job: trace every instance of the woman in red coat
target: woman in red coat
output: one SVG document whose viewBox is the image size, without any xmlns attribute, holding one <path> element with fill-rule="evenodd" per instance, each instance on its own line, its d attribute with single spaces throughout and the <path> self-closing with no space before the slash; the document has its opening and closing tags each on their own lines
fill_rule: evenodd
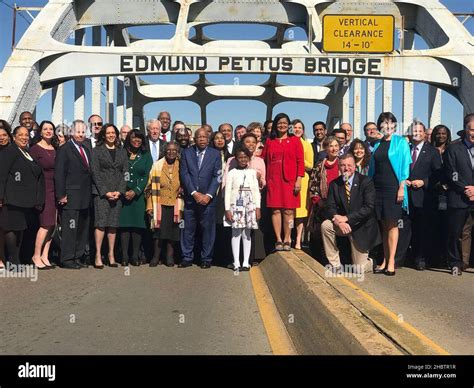
<svg viewBox="0 0 474 388">
<path fill-rule="evenodd" d="M 291 251 L 291 231 L 294 221 L 294 210 L 300 206 L 300 200 L 301 180 L 305 173 L 303 148 L 300 139 L 289 132 L 290 124 L 290 119 L 286 114 L 280 113 L 274 118 L 270 135 L 266 142 L 263 150 L 262 157 L 266 161 L 267 177 L 267 207 L 272 209 L 272 222 L 276 238 L 275 250 L 279 251 L 283 250 L 287 251 Z M 283 242 L 281 237 L 282 222 L 282 213 L 283 215 Z"/>
</svg>

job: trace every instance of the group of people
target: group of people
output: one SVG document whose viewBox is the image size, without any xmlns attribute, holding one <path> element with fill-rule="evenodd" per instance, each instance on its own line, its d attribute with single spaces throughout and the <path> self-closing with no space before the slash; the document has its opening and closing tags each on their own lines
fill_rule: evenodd
<svg viewBox="0 0 474 388">
<path fill-rule="evenodd" d="M 22 262 L 31 262 L 39 269 L 53 269 L 51 245 L 54 236 L 59 236 L 57 247 L 60 267 L 78 269 L 88 266 L 88 257 L 96 268 L 146 264 L 153 268 L 161 264 L 188 268 L 199 255 L 201 268 L 207 269 L 219 258 L 232 270 L 247 271 L 272 251 L 300 250 L 308 242 L 316 259 L 327 262 L 332 272 L 343 273 L 344 252 L 348 252 L 353 266 L 359 271 L 393 276 L 406 257 L 410 256 L 416 269 L 422 270 L 439 262 L 446 261 L 455 276 L 469 267 L 472 219 L 470 210 L 474 201 L 474 114 L 467 115 L 458 141 L 451 142 L 450 129 L 440 124 L 430 132 L 421 121 L 413 121 L 407 137 L 397 134 L 397 120 L 391 112 L 382 112 L 376 123 L 370 122 L 364 126 L 365 140 L 353 139 L 352 126 L 345 122 L 329 134 L 325 123 L 319 120 L 313 124 L 313 142 L 306 140 L 304 123 L 283 113 L 264 123 L 252 122 L 247 126 L 222 123 L 216 132 L 207 123 L 193 132 L 181 121 L 172 122 L 169 112 L 161 112 L 156 119 L 148 121 L 144 130 L 104 123 L 99 115 L 93 114 L 87 121 L 75 120 L 70 128 L 47 121 L 36 124 L 30 112 L 22 112 L 18 126 L 12 128 L 5 120 L 0 120 L 0 268 L 19 270 Z M 26 233 L 36 233 L 35 239 L 24 238 Z"/>
</svg>

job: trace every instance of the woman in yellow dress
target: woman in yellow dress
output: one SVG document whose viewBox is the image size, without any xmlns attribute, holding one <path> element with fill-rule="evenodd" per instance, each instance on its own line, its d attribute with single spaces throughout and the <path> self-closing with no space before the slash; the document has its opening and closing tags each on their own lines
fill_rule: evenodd
<svg viewBox="0 0 474 388">
<path fill-rule="evenodd" d="M 303 146 L 304 154 L 304 158 L 305 174 L 301 181 L 301 191 L 300 193 L 301 203 L 300 207 L 296 209 L 295 220 L 296 236 L 295 249 L 301 250 L 301 242 L 304 230 L 305 220 L 308 216 L 308 208 L 309 210 L 308 198 L 309 174 L 313 168 L 314 162 L 314 154 L 312 146 L 305 138 L 304 132 L 305 128 L 303 122 L 296 118 L 292 123 L 294 134 L 299 137 Z"/>
</svg>

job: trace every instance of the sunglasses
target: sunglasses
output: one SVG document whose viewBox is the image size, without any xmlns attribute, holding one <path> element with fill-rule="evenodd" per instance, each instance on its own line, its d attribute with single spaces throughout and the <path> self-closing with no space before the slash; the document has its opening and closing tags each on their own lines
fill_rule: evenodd
<svg viewBox="0 0 474 388">
<path fill-rule="evenodd" d="M 104 124 L 101 122 L 94 122 L 96 123 L 91 123 L 92 126 L 101 126 Z"/>
</svg>

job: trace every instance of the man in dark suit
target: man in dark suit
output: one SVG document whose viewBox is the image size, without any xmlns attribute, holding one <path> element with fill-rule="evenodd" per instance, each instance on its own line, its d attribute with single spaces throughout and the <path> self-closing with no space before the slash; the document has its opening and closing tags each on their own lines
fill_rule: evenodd
<svg viewBox="0 0 474 388">
<path fill-rule="evenodd" d="M 146 124 L 147 129 L 146 144 L 147 149 L 152 156 L 153 162 L 155 162 L 165 156 L 165 149 L 166 139 L 165 135 L 161 134 L 161 124 L 160 120 L 156 119 L 150 119 Z"/>
<path fill-rule="evenodd" d="M 433 188 L 439 179 L 439 175 L 442 164 L 439 152 L 429 143 L 425 141 L 427 129 L 422 122 L 414 121 L 410 127 L 412 138 L 412 146 L 411 150 L 412 158 L 412 162 L 410 166 L 410 174 L 406 183 L 408 188 L 409 200 L 409 214 L 411 222 L 411 239 L 412 255 L 416 270 L 424 270 L 426 266 L 426 260 L 430 255 L 430 240 L 433 234 L 431 227 L 436 205 Z"/>
<path fill-rule="evenodd" d="M 464 135 L 462 141 L 450 144 L 444 154 L 444 171 L 448 186 L 447 198 L 448 202 L 448 259 L 452 274 L 462 276 L 463 264 L 459 243 L 463 229 L 470 212 L 474 207 L 474 113 L 470 113 L 464 119 Z"/>
<path fill-rule="evenodd" d="M 325 149 L 324 151 L 323 143 L 327 136 L 327 128 L 325 123 L 321 121 L 318 121 L 313 124 L 313 130 L 314 138 L 312 144 L 313 151 L 314 155 L 314 166 L 316 166 L 317 162 L 323 159 L 327 156 Z"/>
<path fill-rule="evenodd" d="M 195 237 L 198 222 L 201 225 L 202 233 L 201 268 L 210 268 L 213 258 L 216 224 L 215 220 L 216 194 L 222 174 L 222 164 L 220 152 L 208 146 L 209 142 L 209 135 L 206 129 L 201 127 L 195 133 L 195 146 L 186 149 L 182 152 L 180 164 L 180 177 L 184 192 L 185 207 L 184 212 L 184 226 L 181 239 L 182 261 L 180 268 L 192 266 Z"/>
<path fill-rule="evenodd" d="M 339 164 L 341 175 L 330 184 L 327 201 L 328 214 L 330 218 L 322 223 L 321 228 L 325 252 L 333 271 L 342 272 L 339 250 L 336 241 L 336 236 L 347 236 L 350 240 L 352 261 L 358 273 L 370 272 L 373 268 L 373 261 L 368 257 L 370 249 L 380 243 L 380 234 L 375 215 L 375 190 L 372 180 L 368 177 L 362 175 L 355 171 L 356 167 L 354 157 L 350 154 L 346 154 L 340 157 Z"/>
<path fill-rule="evenodd" d="M 60 148 L 56 157 L 55 166 L 55 187 L 56 197 L 60 206 L 62 239 L 61 244 L 61 266 L 70 269 L 79 269 L 87 265 L 82 264 L 81 260 L 84 256 L 89 235 L 90 207 L 92 192 L 91 154 L 89 148 L 84 145 L 86 130 L 86 124 L 81 120 L 75 120 L 72 126 L 72 139 Z"/>
</svg>

